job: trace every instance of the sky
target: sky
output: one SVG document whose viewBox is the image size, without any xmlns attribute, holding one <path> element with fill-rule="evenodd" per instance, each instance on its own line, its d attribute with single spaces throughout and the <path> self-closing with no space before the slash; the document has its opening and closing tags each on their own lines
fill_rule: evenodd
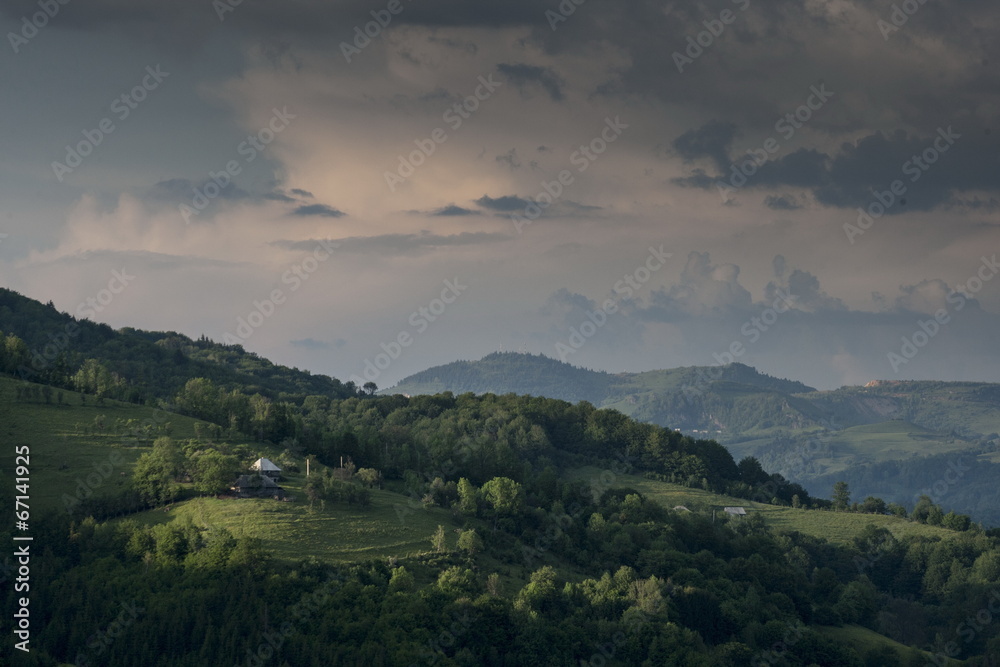
<svg viewBox="0 0 1000 667">
<path fill-rule="evenodd" d="M 474 3 L 455 0 L 297 1 L 10 0 L 0 7 L 0 114 L 0 285 L 110 326 L 173 331 L 243 346 L 276 362 L 384 388 L 428 367 L 502 350 L 540 353 L 584 367 L 617 372 L 739 362 L 825 390 L 881 379 L 1000 380 L 1000 264 L 1000 42 L 1000 12 L 994 0 L 886 0 L 528 1 Z"/>
</svg>

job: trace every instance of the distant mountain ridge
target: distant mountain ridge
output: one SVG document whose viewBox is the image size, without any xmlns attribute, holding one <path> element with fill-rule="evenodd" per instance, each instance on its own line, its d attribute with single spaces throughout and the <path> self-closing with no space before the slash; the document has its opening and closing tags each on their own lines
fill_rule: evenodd
<svg viewBox="0 0 1000 667">
<path fill-rule="evenodd" d="M 800 382 L 771 377 L 743 364 L 736 363 L 721 367 L 688 367 L 668 370 L 616 374 L 582 368 L 542 355 L 508 352 L 494 352 L 477 361 L 462 360 L 431 368 L 408 377 L 381 393 L 434 394 L 442 391 L 504 394 L 509 393 L 537 395 L 575 402 L 585 400 L 596 405 L 612 400 L 630 389 L 638 390 L 645 386 L 686 389 L 693 394 L 711 382 L 731 382 L 784 393 L 813 392 L 817 390 Z"/>
<path fill-rule="evenodd" d="M 975 472 L 965 474 L 961 485 L 950 485 L 947 495 L 936 499 L 960 512 L 972 512 L 978 519 L 1000 524 L 1000 497 L 994 481 L 1000 474 L 1000 384 L 921 381 L 876 381 L 822 392 L 796 381 L 771 377 L 741 363 L 715 367 L 692 367 L 618 374 L 582 369 L 541 355 L 493 353 L 478 361 L 462 361 L 435 367 L 411 376 L 382 393 L 431 394 L 447 391 L 462 393 L 528 394 L 574 401 L 585 400 L 601 408 L 613 408 L 639 421 L 646 421 L 724 443 L 736 459 L 754 455 L 764 467 L 804 486 L 815 496 L 828 496 L 834 480 L 848 479 L 858 498 L 874 495 L 912 506 L 917 495 L 934 486 L 940 471 L 953 461 L 975 461 Z"/>
</svg>

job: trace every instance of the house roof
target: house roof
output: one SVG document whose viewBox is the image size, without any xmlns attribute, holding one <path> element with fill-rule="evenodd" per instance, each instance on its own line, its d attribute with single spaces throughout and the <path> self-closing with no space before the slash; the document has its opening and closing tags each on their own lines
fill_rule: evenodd
<svg viewBox="0 0 1000 667">
<path fill-rule="evenodd" d="M 269 488 L 280 489 L 281 487 L 271 478 L 261 474 L 255 475 L 241 475 L 234 484 L 233 486 L 237 488 Z"/>
<path fill-rule="evenodd" d="M 737 515 L 746 515 L 746 510 L 742 507 L 725 507 L 724 510 L 727 513 Z"/>
<path fill-rule="evenodd" d="M 281 468 L 279 467 L 270 460 L 266 458 L 260 458 L 252 464 L 250 468 L 263 472 L 280 472 Z"/>
</svg>

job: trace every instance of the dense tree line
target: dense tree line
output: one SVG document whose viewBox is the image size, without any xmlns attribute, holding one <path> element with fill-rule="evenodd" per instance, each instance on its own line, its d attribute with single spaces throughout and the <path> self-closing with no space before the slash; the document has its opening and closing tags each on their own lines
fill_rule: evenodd
<svg viewBox="0 0 1000 667">
<path fill-rule="evenodd" d="M 203 336 L 196 340 L 174 332 L 148 332 L 127 327 L 116 331 L 109 326 L 59 312 L 51 303 L 43 304 L 8 289 L 0 288 L 0 370 L 27 380 L 137 403 L 147 403 L 172 398 L 191 378 L 204 377 L 227 389 L 241 388 L 247 395 L 259 394 L 275 401 L 282 399 L 299 400 L 310 394 L 320 394 L 335 398 L 355 395 L 359 388 L 329 377 L 277 365 L 236 345 L 220 345 Z"/>
<path fill-rule="evenodd" d="M 952 642 L 970 667 L 989 665 L 981 656 L 1000 653 L 1000 617 L 985 620 L 1000 579 L 1000 540 L 969 532 L 947 540 L 916 538 L 897 540 L 888 530 L 871 526 L 845 548 L 799 534 L 774 534 L 756 517 L 728 522 L 671 512 L 631 490 L 613 487 L 596 497 L 587 483 L 554 480 L 555 502 L 539 506 L 510 479 L 473 488 L 472 515 L 508 517 L 483 537 L 467 529 L 455 553 L 441 539 L 429 554 L 402 562 L 380 561 L 333 567 L 305 561 L 297 565 L 274 563 L 258 541 L 180 521 L 152 526 L 130 520 L 111 522 L 50 518 L 40 524 L 34 539 L 46 547 L 33 558 L 33 652 L 23 664 L 188 666 L 273 664 L 284 667 L 310 667 L 332 664 L 409 665 L 678 665 L 747 667 L 751 665 L 880 667 L 927 665 L 928 659 L 914 650 L 869 649 L 824 637 L 816 625 L 860 624 L 905 644 L 946 654 Z M 6 586 L 6 603 L 15 592 Z M 521 567 L 531 574 L 518 580 Z"/>
</svg>

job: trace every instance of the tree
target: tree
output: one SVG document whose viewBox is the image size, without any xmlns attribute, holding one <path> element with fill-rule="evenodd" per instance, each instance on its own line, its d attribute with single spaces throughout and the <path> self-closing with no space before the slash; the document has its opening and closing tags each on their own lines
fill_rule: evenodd
<svg viewBox="0 0 1000 667">
<path fill-rule="evenodd" d="M 389 592 L 409 592 L 413 590 L 415 583 L 412 573 L 408 572 L 405 567 L 399 566 L 393 570 L 390 579 L 388 588 Z"/>
<path fill-rule="evenodd" d="M 843 481 L 838 481 L 833 488 L 833 506 L 836 511 L 844 511 L 850 506 L 850 495 L 848 482 Z"/>
<path fill-rule="evenodd" d="M 465 595 L 469 596 L 473 595 L 477 592 L 479 585 L 473 573 L 470 569 L 453 566 L 440 573 L 437 581 L 437 585 L 439 589 L 446 593 L 456 597 Z"/>
<path fill-rule="evenodd" d="M 356 475 L 359 480 L 370 488 L 378 484 L 381 489 L 382 475 L 380 471 L 370 468 L 361 468 L 357 470 Z"/>
<path fill-rule="evenodd" d="M 239 470 L 239 458 L 233 455 L 225 455 L 217 451 L 212 450 L 203 453 L 195 459 L 194 468 L 194 488 L 201 493 L 213 495 L 225 491 L 236 477 Z"/>
<path fill-rule="evenodd" d="M 887 510 L 895 516 L 903 518 L 907 517 L 907 511 L 905 507 L 897 503 L 889 503 L 887 506 Z"/>
<path fill-rule="evenodd" d="M 770 477 L 759 462 L 755 457 L 750 456 L 742 459 L 737 465 L 739 480 L 751 486 L 754 486 L 768 482 Z"/>
<path fill-rule="evenodd" d="M 947 528 L 958 531 L 964 531 L 968 530 L 971 524 L 971 518 L 967 515 L 957 514 L 953 511 L 951 511 L 943 517 L 942 525 Z"/>
<path fill-rule="evenodd" d="M 465 477 L 459 479 L 457 489 L 459 500 L 458 507 L 461 512 L 466 515 L 475 515 L 478 509 L 477 494 L 476 487 Z"/>
<path fill-rule="evenodd" d="M 885 514 L 887 510 L 887 506 L 884 499 L 872 496 L 868 496 L 862 503 L 860 508 L 862 512 L 874 514 Z"/>
<path fill-rule="evenodd" d="M 498 516 L 512 516 L 520 512 L 524 501 L 524 493 L 521 485 L 510 478 L 504 477 L 495 477 L 484 484 L 482 490 L 483 496 L 490 504 Z"/>
<path fill-rule="evenodd" d="M 152 451 L 143 454 L 137 461 L 133 471 L 133 481 L 136 488 L 146 501 L 156 503 L 165 503 L 171 501 L 176 494 L 177 489 L 174 481 L 180 473 L 183 460 L 183 454 L 175 442 L 169 436 L 155 439 Z"/>
<path fill-rule="evenodd" d="M 474 529 L 470 529 L 461 532 L 459 536 L 457 545 L 459 549 L 467 552 L 469 556 L 473 556 L 483 548 L 483 541 Z"/>
<path fill-rule="evenodd" d="M 518 594 L 515 600 L 515 608 L 534 614 L 540 611 L 544 611 L 552 607 L 558 598 L 558 592 L 555 585 L 556 581 L 556 571 L 550 566 L 544 566 L 531 574 L 530 581 Z"/>
<path fill-rule="evenodd" d="M 363 384 L 363 389 L 369 396 L 374 395 L 378 388 L 376 383 L 370 381 Z"/>
<path fill-rule="evenodd" d="M 920 495 L 912 513 L 910 514 L 912 519 L 920 523 L 927 523 L 932 509 L 936 508 L 933 501 L 928 495 Z"/>
<path fill-rule="evenodd" d="M 438 525 L 437 529 L 430 539 L 434 551 L 440 553 L 445 551 L 446 547 L 446 534 L 443 525 Z"/>
</svg>

